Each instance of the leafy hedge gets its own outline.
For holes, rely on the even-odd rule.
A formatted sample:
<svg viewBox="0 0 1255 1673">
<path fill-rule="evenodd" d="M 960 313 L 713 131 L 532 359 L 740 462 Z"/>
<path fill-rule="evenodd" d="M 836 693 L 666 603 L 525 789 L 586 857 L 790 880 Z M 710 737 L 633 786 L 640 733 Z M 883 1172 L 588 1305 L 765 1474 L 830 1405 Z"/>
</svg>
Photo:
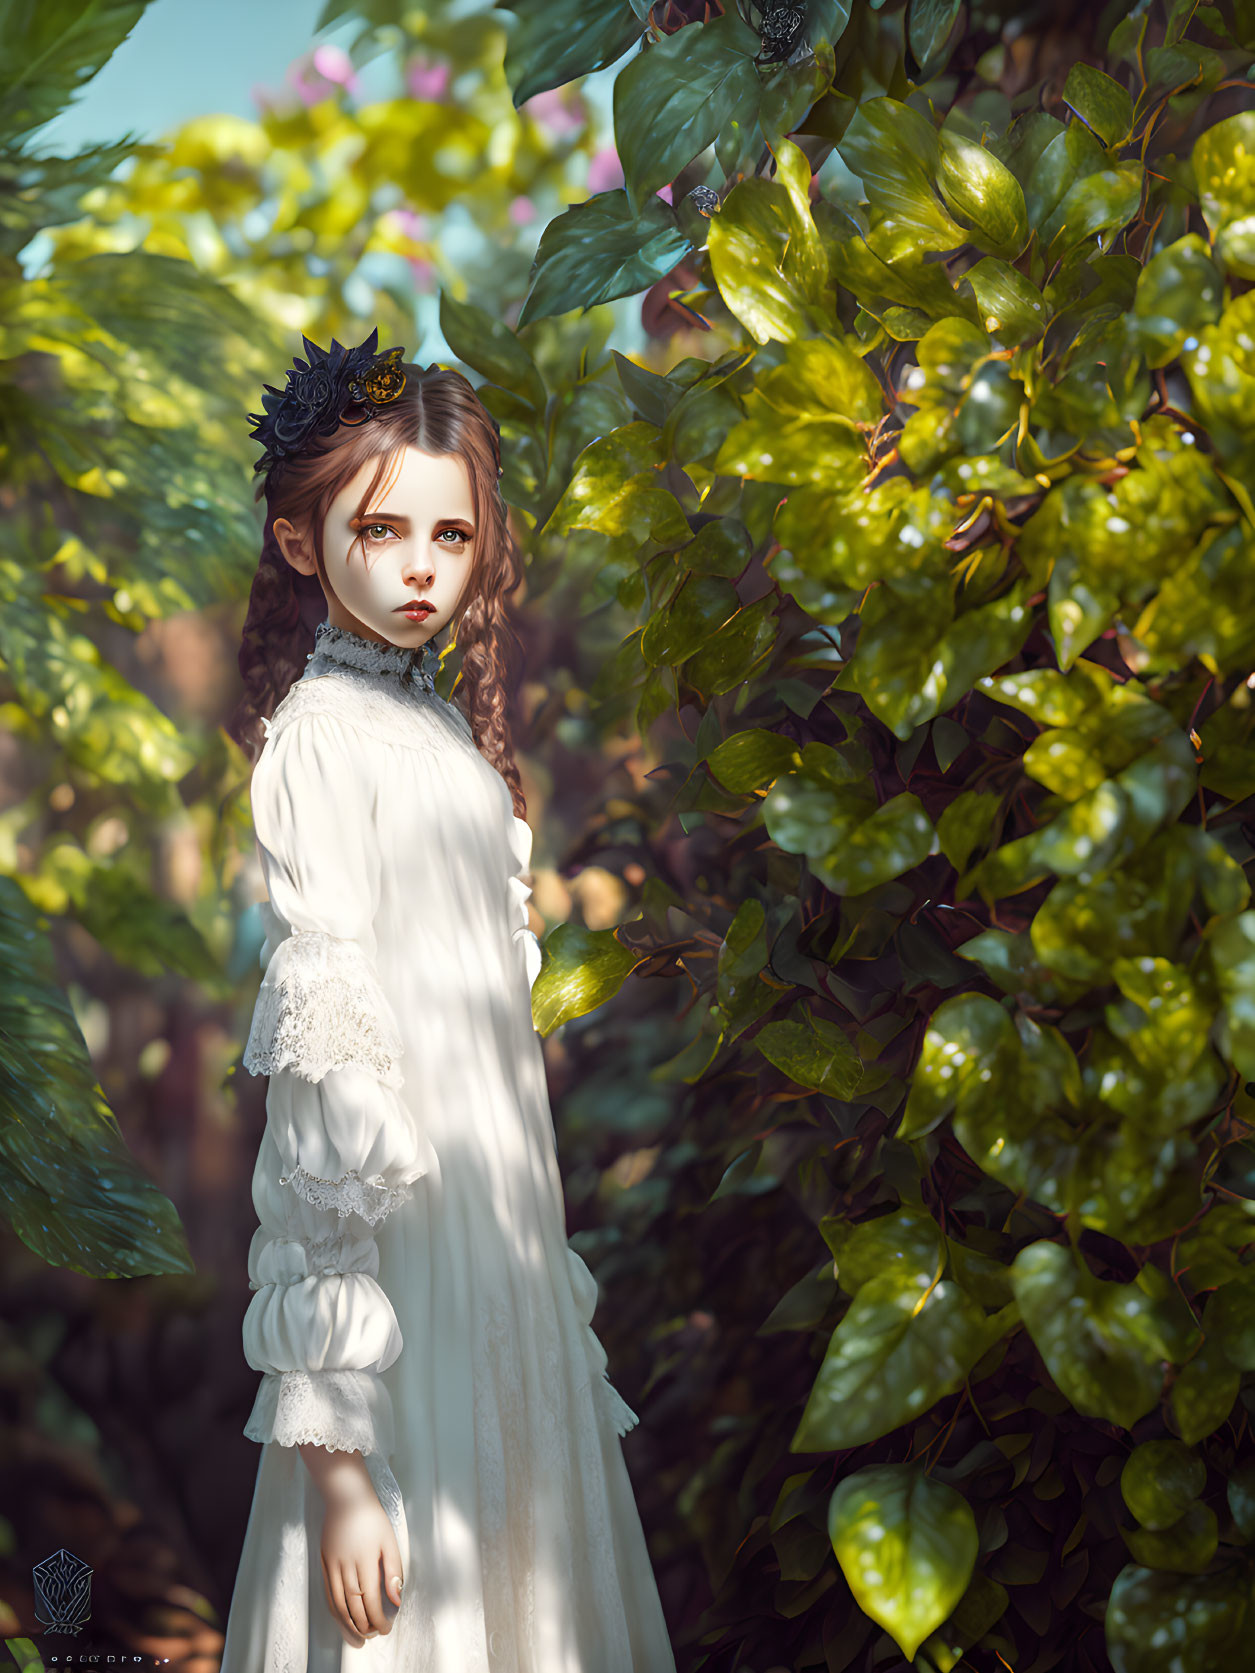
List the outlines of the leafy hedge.
<svg viewBox="0 0 1255 1673">
<path fill-rule="evenodd" d="M 533 539 L 639 622 L 589 675 L 591 729 L 652 728 L 666 761 L 644 793 L 620 798 L 584 857 L 643 866 L 638 917 L 612 931 L 563 925 L 548 935 L 534 1002 L 544 1032 L 588 1013 L 637 975 L 685 975 L 687 1042 L 657 1075 L 683 1089 L 699 1161 L 673 1178 L 747 1248 L 753 1223 L 797 1249 L 799 1210 L 811 1231 L 809 1263 L 766 1320 L 777 1403 L 745 1416 L 720 1502 L 728 1527 L 708 1532 L 718 1594 L 696 1666 L 989 1667 L 1204 1671 L 1241 1658 L 1255 1577 L 1255 1269 L 1255 912 L 1250 909 L 1255 696 L 1255 117 L 1248 74 L 1255 30 L 1250 6 L 1121 5 L 1079 22 L 911 5 L 810 4 L 790 40 L 787 17 L 650 10 L 648 36 L 615 83 L 616 139 L 627 182 L 568 210 L 544 230 L 515 341 L 472 307 L 446 308 L 441 324 L 507 433 L 505 490 L 534 522 Z M 663 376 L 616 355 L 541 402 L 527 326 L 661 281 L 684 255 L 702 275 L 682 301 L 731 341 L 716 359 L 684 358 Z M 605 63 L 643 33 L 644 11 L 621 4 L 518 13 L 506 66 L 519 97 Z M 803 1407 L 779 1418 L 804 1354 Z"/>
</svg>

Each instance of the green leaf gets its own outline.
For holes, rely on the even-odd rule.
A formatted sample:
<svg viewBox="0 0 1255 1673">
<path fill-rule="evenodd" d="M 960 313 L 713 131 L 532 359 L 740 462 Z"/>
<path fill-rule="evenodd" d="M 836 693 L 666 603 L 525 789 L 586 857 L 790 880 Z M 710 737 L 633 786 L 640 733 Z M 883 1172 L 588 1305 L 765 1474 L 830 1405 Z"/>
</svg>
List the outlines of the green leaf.
<svg viewBox="0 0 1255 1673">
<path fill-rule="evenodd" d="M 1015 1306 L 989 1317 L 952 1281 L 943 1279 L 934 1284 L 927 1274 L 902 1269 L 887 1271 L 863 1283 L 832 1337 L 789 1450 L 796 1451 L 834 1451 L 864 1445 L 923 1415 L 943 1397 L 956 1391 L 987 1351 L 1014 1323 Z"/>
<path fill-rule="evenodd" d="M 860 177 L 870 203 L 885 215 L 876 230 L 876 251 L 891 264 L 901 250 L 936 251 L 956 249 L 967 241 L 967 235 L 942 206 L 933 185 L 941 166 L 940 144 L 935 126 L 912 107 L 886 97 L 861 102 L 837 149 L 848 168 Z"/>
<path fill-rule="evenodd" d="M 1152 1530 L 1166 1530 L 1178 1521 L 1193 1502 L 1200 1497 L 1206 1485 L 1207 1471 L 1203 1458 L 1179 1441 L 1168 1438 L 1149 1441 L 1134 1448 L 1125 1463 L 1120 1478 L 1121 1492 L 1129 1509 L 1143 1527 Z"/>
<path fill-rule="evenodd" d="M 1197 1502 L 1190 1505 L 1178 1521 L 1162 1531 L 1151 1531 L 1145 1528 L 1122 1530 L 1123 1537 L 1135 1561 L 1148 1568 L 1199 1575 L 1209 1567 L 1218 1547 L 1219 1529 L 1215 1512 L 1206 1504 Z"/>
<path fill-rule="evenodd" d="M 779 996 L 777 989 L 758 979 L 768 960 L 764 906 L 757 899 L 742 904 L 727 931 L 718 953 L 716 985 L 717 1002 L 726 1020 L 724 1038 L 730 1040 L 775 1004 Z"/>
<path fill-rule="evenodd" d="M 918 81 L 923 82 L 935 75 L 944 63 L 946 55 L 945 49 L 961 6 L 961 0 L 910 0 L 907 33 L 910 49 L 919 67 Z"/>
<path fill-rule="evenodd" d="M 760 47 L 759 37 L 734 9 L 706 23 L 690 23 L 650 45 L 649 51 L 635 55 L 617 75 L 613 90 L 614 131 L 632 208 L 639 211 L 650 195 L 669 183 L 735 121 L 748 128 L 757 118 L 761 84 L 753 60 Z"/>
<path fill-rule="evenodd" d="M 1255 911 L 1246 911 L 1218 928 L 1209 940 L 1210 958 L 1224 1006 L 1224 1021 L 1220 1044 L 1246 1080 L 1255 1080 Z"/>
<path fill-rule="evenodd" d="M 532 267 L 529 290 L 518 316 L 518 328 L 541 318 L 558 315 L 637 293 L 669 274 L 691 247 L 680 229 L 673 208 L 656 195 L 648 198 L 637 212 L 632 209 L 625 189 L 616 189 L 599 194 L 551 219 L 542 233 Z"/>
<path fill-rule="evenodd" d="M 53 953 L 45 929 L 15 883 L 0 877 L 0 1205 L 17 1235 L 41 1260 L 95 1278 L 195 1272 L 178 1212 L 132 1156 L 99 1084 L 73 1010 L 57 983 Z"/>
<path fill-rule="evenodd" d="M 1206 1312 L 1206 1327 L 1209 1339 L 1218 1347 L 1230 1364 L 1240 1371 L 1255 1371 L 1255 1273 L 1221 1287 L 1209 1300 Z"/>
<path fill-rule="evenodd" d="M 1014 259 L 1023 249 L 1030 231 L 1023 189 L 1012 173 L 990 149 L 971 140 L 951 128 L 943 127 L 938 135 L 939 157 L 936 179 L 944 201 L 954 217 L 968 224 L 970 241 L 995 256 Z"/>
<path fill-rule="evenodd" d="M 507 323 L 495 314 L 470 302 L 458 301 L 443 287 L 440 293 L 439 317 L 440 329 L 453 352 L 461 362 L 479 372 L 486 378 L 521 397 L 540 414 L 546 409 L 547 393 L 543 379 L 530 354 Z"/>
<path fill-rule="evenodd" d="M 830 1499 L 828 1525 L 833 1549 L 858 1606 L 890 1635 L 909 1661 L 923 1642 L 950 1615 L 969 1586 L 979 1549 L 979 1537 L 973 1512 L 961 1493 L 925 1474 L 920 1464 L 888 1464 L 865 1467 L 844 1478 Z"/>
<path fill-rule="evenodd" d="M 1126 89 L 1105 73 L 1084 62 L 1076 62 L 1070 68 L 1063 90 L 1063 100 L 1086 124 L 1107 148 L 1118 148 L 1128 138 L 1133 122 L 1133 99 Z"/>
<path fill-rule="evenodd" d="M 557 6 L 532 0 L 512 0 L 508 8 L 517 20 L 507 33 L 503 68 L 517 110 L 538 93 L 560 87 L 614 64 L 643 33 L 642 20 L 627 0 L 561 0 Z"/>
<path fill-rule="evenodd" d="M 1201 209 L 1213 238 L 1216 260 L 1228 271 L 1244 279 L 1255 279 L 1255 111 L 1248 109 L 1237 112 L 1204 131 L 1195 142 L 1192 159 Z"/>
<path fill-rule="evenodd" d="M 1105 1616 L 1106 1647 L 1115 1673 L 1217 1673 L 1218 1669 L 1240 1666 L 1250 1591 L 1250 1580 L 1234 1568 L 1206 1575 L 1177 1576 L 1130 1564 L 1115 1578 Z"/>
<path fill-rule="evenodd" d="M 615 994 L 641 957 L 618 940 L 613 929 L 592 930 L 570 921 L 556 926 L 542 941 L 542 964 L 532 988 L 533 1017 L 537 1031 L 545 1037 L 567 1021 L 596 1009 Z"/>
<path fill-rule="evenodd" d="M 551 534 L 567 533 L 573 528 L 590 528 L 611 536 L 629 535 L 638 542 L 653 538 L 663 542 L 687 539 L 691 530 L 674 496 L 663 486 L 660 474 L 659 434 L 655 427 L 639 420 L 594 440 L 579 453 L 570 481 L 544 527 Z"/>
<path fill-rule="evenodd" d="M 837 1024 L 805 1009 L 802 1017 L 768 1022 L 754 1035 L 753 1044 L 765 1058 L 797 1084 L 823 1093 L 840 1101 L 851 1099 L 862 1073 L 862 1062 L 847 1036 Z"/>
<path fill-rule="evenodd" d="M 696 574 L 690 572 L 669 604 L 650 618 L 642 636 L 641 649 L 646 661 L 655 666 L 682 663 L 740 608 L 737 593 L 731 582 L 719 576 Z"/>
<path fill-rule="evenodd" d="M 917 1140 L 932 1131 L 951 1113 L 962 1094 L 975 1080 L 985 1077 L 999 1054 L 1016 1054 L 1018 1043 L 1013 1024 L 1006 1010 L 993 999 L 981 994 L 971 993 L 948 997 L 932 1015 L 915 1069 L 898 1137 L 905 1140 Z"/>
<path fill-rule="evenodd" d="M 1077 180 L 1067 193 L 1056 214 L 1058 225 L 1050 244 L 1051 257 L 1056 259 L 1090 237 L 1104 233 L 1113 234 L 1133 219 L 1139 209 L 1145 175 L 1142 165 L 1129 161 L 1092 172 Z"/>
<path fill-rule="evenodd" d="M 923 1273 L 930 1282 L 942 1272 L 943 1236 L 931 1214 L 907 1207 L 854 1225 L 831 1216 L 821 1221 L 820 1228 L 834 1254 L 840 1288 L 853 1297 L 863 1284 L 893 1270 L 915 1277 Z"/>
<path fill-rule="evenodd" d="M 70 103 L 75 92 L 101 69 L 143 15 L 149 0 L 40 0 L 38 7 L 6 8 L 2 22 L 5 48 L 0 70 L 0 140 L 10 140 L 45 124 Z"/>
<path fill-rule="evenodd" d="M 732 735 L 717 746 L 707 758 L 707 765 L 726 788 L 736 793 L 751 793 L 801 763 L 799 747 L 786 737 L 758 728 L 751 728 Z"/>
<path fill-rule="evenodd" d="M 1138 323 L 1138 337 L 1152 369 L 1164 366 L 1176 358 L 1187 338 L 1220 319 L 1224 283 L 1205 241 L 1197 234 L 1186 234 L 1156 253 L 1140 272 L 1133 309 Z"/>
<path fill-rule="evenodd" d="M 1192 1446 L 1215 1432 L 1231 1413 L 1239 1392 L 1241 1373 L 1229 1362 L 1217 1342 L 1206 1334 L 1198 1351 L 1178 1372 L 1171 1391 L 1170 1404 L 1174 1421 L 1183 1441 Z"/>
<path fill-rule="evenodd" d="M 1049 320 L 1049 313 L 1041 293 L 1035 285 L 1007 262 L 988 254 L 964 273 L 961 282 L 969 285 L 974 293 L 984 328 L 1010 346 L 1035 339 L 1043 333 Z"/>
<path fill-rule="evenodd" d="M 683 679 L 705 698 L 719 696 L 746 681 L 775 644 L 778 630 L 774 595 L 769 593 L 738 610 L 683 663 Z"/>
<path fill-rule="evenodd" d="M 1022 1249 L 1011 1267 L 1011 1282 L 1024 1322 L 1054 1381 L 1079 1413 L 1130 1428 L 1157 1404 L 1163 1379 L 1161 1364 L 1138 1325 L 1144 1315 L 1153 1315 L 1154 1304 L 1139 1287 L 1095 1279 L 1079 1255 L 1063 1245 L 1040 1240 Z"/>
</svg>

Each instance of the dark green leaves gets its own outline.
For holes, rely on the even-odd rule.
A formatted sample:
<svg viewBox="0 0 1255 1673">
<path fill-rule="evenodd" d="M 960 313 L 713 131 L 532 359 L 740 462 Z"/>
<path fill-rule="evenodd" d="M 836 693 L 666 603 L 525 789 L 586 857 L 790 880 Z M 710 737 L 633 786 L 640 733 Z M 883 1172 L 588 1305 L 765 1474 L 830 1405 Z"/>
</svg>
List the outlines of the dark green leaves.
<svg viewBox="0 0 1255 1673">
<path fill-rule="evenodd" d="M 632 210 L 640 213 L 652 193 L 669 182 L 736 120 L 746 127 L 757 117 L 759 78 L 753 60 L 760 47 L 759 39 L 735 10 L 704 24 L 690 24 L 652 44 L 647 52 L 635 56 L 616 78 L 613 97 L 616 144 L 627 182 L 627 194 Z"/>
<path fill-rule="evenodd" d="M 926 1475 L 919 1464 L 892 1464 L 864 1468 L 846 1477 L 833 1492 L 829 1510 L 829 1531 L 834 1551 L 859 1607 L 891 1635 L 909 1661 L 925 1638 L 948 1617 L 966 1589 L 978 1555 L 979 1538 L 972 1510 L 960 1493 Z"/>
<path fill-rule="evenodd" d="M 689 249 L 689 241 L 679 228 L 674 210 L 660 198 L 651 195 L 634 211 L 625 191 L 616 188 L 570 208 L 547 224 L 536 252 L 529 291 L 518 320 L 520 326 L 537 319 L 637 293 L 671 271 Z"/>
<path fill-rule="evenodd" d="M 72 1009 L 57 985 L 51 948 L 35 914 L 15 882 L 0 878 L 0 1147 L 0 1203 L 15 1232 L 43 1260 L 94 1277 L 127 1277 L 195 1271 L 178 1213 L 132 1157 L 100 1087 Z"/>
<path fill-rule="evenodd" d="M 69 102 L 77 89 L 97 73 L 143 15 L 149 0 L 41 0 L 37 6 L 5 6 L 2 20 L 4 53 L 0 74 L 0 140 L 11 140 L 51 120 Z"/>
<path fill-rule="evenodd" d="M 508 7 L 518 20 L 506 36 L 504 71 L 517 109 L 537 93 L 563 85 L 614 63 L 642 33 L 642 21 L 627 0 L 596 0 L 590 5 L 581 0 L 563 0 L 556 6 L 545 0 L 512 0 Z"/>
</svg>

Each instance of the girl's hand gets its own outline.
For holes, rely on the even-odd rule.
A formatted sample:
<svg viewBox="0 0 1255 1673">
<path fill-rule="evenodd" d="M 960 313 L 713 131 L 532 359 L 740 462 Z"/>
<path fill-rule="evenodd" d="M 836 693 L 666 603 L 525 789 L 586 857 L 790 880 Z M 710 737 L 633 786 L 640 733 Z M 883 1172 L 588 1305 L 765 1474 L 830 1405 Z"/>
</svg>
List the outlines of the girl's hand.
<svg viewBox="0 0 1255 1673">
<path fill-rule="evenodd" d="M 389 1632 L 401 1601 L 402 1569 L 394 1529 L 367 1476 L 365 1487 L 358 1478 L 341 1479 L 326 1493 L 321 1548 L 324 1586 L 330 1612 L 350 1646 L 357 1647 L 376 1634 Z"/>
</svg>

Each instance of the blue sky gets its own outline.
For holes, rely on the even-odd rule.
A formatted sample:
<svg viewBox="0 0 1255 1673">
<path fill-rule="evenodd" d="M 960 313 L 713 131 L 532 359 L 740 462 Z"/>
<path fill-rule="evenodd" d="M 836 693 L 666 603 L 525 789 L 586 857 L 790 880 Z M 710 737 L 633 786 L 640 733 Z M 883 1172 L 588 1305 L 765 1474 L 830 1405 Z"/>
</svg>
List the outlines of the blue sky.
<svg viewBox="0 0 1255 1673">
<path fill-rule="evenodd" d="M 315 24 L 324 0 L 154 0 L 129 36 L 95 78 L 80 93 L 77 100 L 38 134 L 40 148 L 62 150 L 119 137 L 129 129 L 142 139 L 155 139 L 189 117 L 219 111 L 248 117 L 256 114 L 251 94 L 255 85 L 279 86 L 290 62 L 319 40 L 345 40 L 353 31 L 342 27 L 315 37 Z"/>
</svg>

